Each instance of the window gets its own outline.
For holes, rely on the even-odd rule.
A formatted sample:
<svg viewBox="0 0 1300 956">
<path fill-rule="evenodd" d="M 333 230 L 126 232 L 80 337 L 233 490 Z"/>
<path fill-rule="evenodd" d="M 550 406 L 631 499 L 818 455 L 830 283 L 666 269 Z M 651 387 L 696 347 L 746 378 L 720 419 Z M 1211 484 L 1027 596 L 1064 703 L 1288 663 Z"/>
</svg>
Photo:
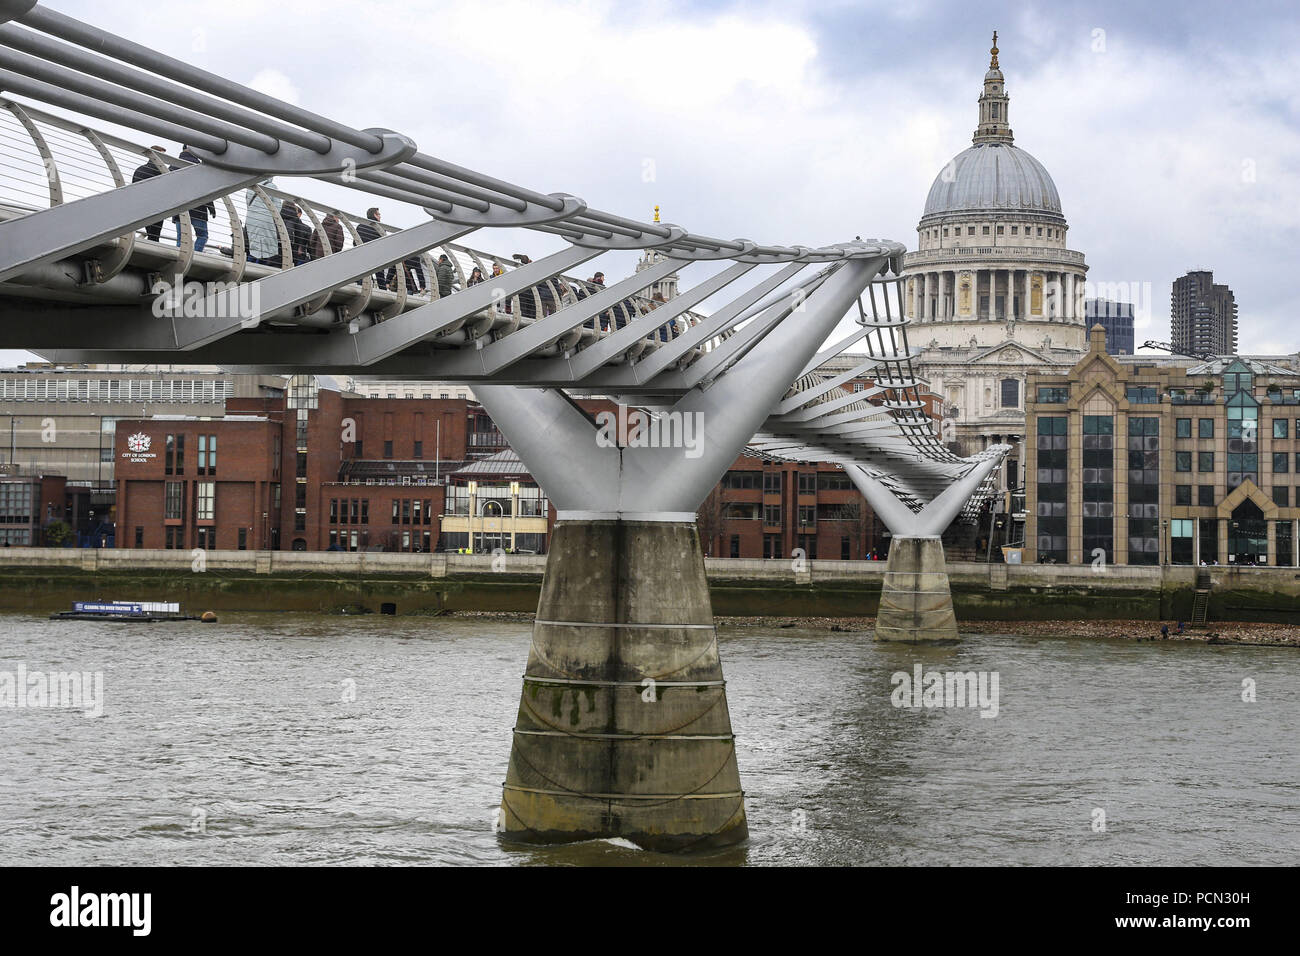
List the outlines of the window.
<svg viewBox="0 0 1300 956">
<path fill-rule="evenodd" d="M 423 445 L 422 441 L 414 441 L 413 446 L 413 458 L 418 460 L 423 458 Z"/>
<path fill-rule="evenodd" d="M 301 509 L 297 509 L 295 512 L 294 531 L 305 531 L 306 517 L 305 510 Z M 295 550 L 305 550 L 305 548 L 299 549 L 295 548 Z"/>
<path fill-rule="evenodd" d="M 781 523 L 781 509 L 779 505 L 764 505 L 764 524 L 770 526 L 779 526 Z"/>
<path fill-rule="evenodd" d="M 800 495 L 811 494 L 815 494 L 816 490 L 816 480 L 817 476 L 815 472 L 798 472 L 798 492 Z"/>
<path fill-rule="evenodd" d="M 211 550 L 215 549 L 216 528 L 207 526 L 197 528 L 197 547 L 206 550 Z"/>
<path fill-rule="evenodd" d="M 1067 560 L 1067 489 L 1068 449 L 1067 418 L 1063 416 L 1039 416 L 1037 420 L 1037 548 L 1040 559 L 1050 559 L 1063 563 Z"/>
<path fill-rule="evenodd" d="M 1190 485 L 1175 485 L 1175 505 L 1190 506 L 1192 498 Z"/>
<path fill-rule="evenodd" d="M 1198 472 L 1214 472 L 1214 466 L 1215 452 L 1197 452 L 1197 468 Z"/>
<path fill-rule="evenodd" d="M 763 537 L 763 558 L 784 558 L 782 542 L 782 535 L 778 534 L 765 534 Z"/>
<path fill-rule="evenodd" d="M 817 474 L 817 486 L 819 490 L 850 490 L 854 487 L 847 473 L 840 472 L 822 472 Z"/>
<path fill-rule="evenodd" d="M 1037 400 L 1039 404 L 1064 404 L 1068 402 L 1069 398 L 1069 387 L 1043 386 L 1039 386 L 1037 392 L 1038 396 Z"/>
<path fill-rule="evenodd" d="M 175 435 L 168 433 L 165 437 L 165 474 L 170 475 L 175 474 Z"/>
<path fill-rule="evenodd" d="M 338 498 L 330 499 L 329 512 L 329 524 L 338 524 Z"/>
<path fill-rule="evenodd" d="M 368 524 L 368 509 L 369 499 L 362 499 L 360 502 L 360 516 L 359 520 L 361 524 Z M 356 503 L 354 500 L 353 506 L 354 516 L 356 512 Z"/>
<path fill-rule="evenodd" d="M 1288 438 L 1289 419 L 1273 419 L 1273 439 L 1284 439 Z"/>
<path fill-rule="evenodd" d="M 763 474 L 763 491 L 767 494 L 778 494 L 782 491 L 783 481 L 783 473 L 779 471 L 765 471 Z"/>
<path fill-rule="evenodd" d="M 1004 226 L 998 225 L 996 228 L 996 235 L 1004 235 Z"/>
<path fill-rule="evenodd" d="M 1108 562 L 1113 560 L 1114 540 L 1114 417 L 1085 415 L 1083 419 L 1082 452 L 1082 544 L 1087 557 L 1091 558 L 1099 549 Z"/>
<path fill-rule="evenodd" d="M 971 236 L 975 236 L 975 227 L 972 225 L 967 227 L 967 235 Z"/>
<path fill-rule="evenodd" d="M 144 530 L 142 526 L 135 526 L 134 545 L 137 548 L 143 548 L 143 534 Z"/>
<path fill-rule="evenodd" d="M 217 436 L 213 434 L 208 435 L 209 454 L 208 467 L 208 475 L 215 475 L 217 464 Z"/>
<path fill-rule="evenodd" d="M 273 511 L 278 511 L 281 506 L 281 486 L 278 482 L 271 485 L 271 506 Z"/>
<path fill-rule="evenodd" d="M 987 224 L 982 227 L 982 235 L 990 235 L 990 228 Z"/>
<path fill-rule="evenodd" d="M 740 558 L 740 538 L 737 534 L 730 536 L 730 557 L 735 558 Z"/>
<path fill-rule="evenodd" d="M 1176 421 L 1176 438 L 1191 438 L 1191 418 L 1178 418 Z"/>
<path fill-rule="evenodd" d="M 237 549 L 242 551 L 247 549 L 247 533 L 248 529 L 242 527 L 238 529 L 238 540 Z"/>
<path fill-rule="evenodd" d="M 1273 453 L 1273 473 L 1288 473 L 1289 457 L 1288 453 Z"/>
<path fill-rule="evenodd" d="M 1129 402 L 1135 404 L 1157 404 L 1159 400 L 1156 387 L 1138 386 L 1128 386 L 1126 390 L 1126 396 Z"/>
<path fill-rule="evenodd" d="M 1199 507 L 1214 507 L 1215 503 L 1214 486 L 1200 485 L 1196 487 L 1198 492 L 1197 503 Z"/>
<path fill-rule="evenodd" d="M 1020 384 L 1019 379 L 1009 378 L 1001 380 L 1001 407 L 1006 408 L 1018 408 L 1020 403 Z"/>
<path fill-rule="evenodd" d="M 1198 438 L 1214 438 L 1214 419 L 1210 418 L 1200 418 L 1198 421 Z"/>
<path fill-rule="evenodd" d="M 383 459 L 393 459 L 393 440 L 385 440 L 383 443 Z"/>
<path fill-rule="evenodd" d="M 1133 565 L 1152 565 L 1158 563 L 1160 546 L 1159 515 L 1159 461 L 1160 455 L 1159 418 L 1132 416 L 1129 420 L 1128 459 L 1129 502 L 1128 513 L 1128 564 Z"/>
<path fill-rule="evenodd" d="M 354 457 L 358 459 L 364 458 L 363 447 L 363 443 L 361 439 L 357 439 L 354 443 Z"/>
<path fill-rule="evenodd" d="M 165 528 L 165 549 L 179 549 L 184 547 L 183 541 L 184 533 L 183 528 L 176 526 L 169 526 Z"/>
<path fill-rule="evenodd" d="M 1191 472 L 1191 452 L 1179 451 L 1175 453 L 1175 472 Z"/>
<path fill-rule="evenodd" d="M 1275 485 L 1273 488 L 1273 501 L 1280 507 L 1289 507 L 1289 486 L 1279 486 Z"/>
<path fill-rule="evenodd" d="M 215 520 L 215 482 L 196 482 L 195 486 L 196 498 L 196 517 L 200 520 Z"/>
<path fill-rule="evenodd" d="M 798 508 L 798 521 L 799 527 L 804 528 L 814 527 L 816 523 L 816 506 L 810 506 L 800 505 Z"/>
<path fill-rule="evenodd" d="M 1018 225 L 1011 225 L 1011 235 L 1019 235 L 1019 229 Z"/>
<path fill-rule="evenodd" d="M 759 487 L 759 471 L 728 471 L 723 477 L 723 487 L 734 489 L 755 489 Z"/>
<path fill-rule="evenodd" d="M 207 464 L 207 435 L 200 434 L 198 437 L 198 450 L 197 475 L 205 475 Z"/>
<path fill-rule="evenodd" d="M 165 510 L 164 515 L 165 519 L 181 519 L 183 511 L 184 482 L 165 482 Z"/>
</svg>

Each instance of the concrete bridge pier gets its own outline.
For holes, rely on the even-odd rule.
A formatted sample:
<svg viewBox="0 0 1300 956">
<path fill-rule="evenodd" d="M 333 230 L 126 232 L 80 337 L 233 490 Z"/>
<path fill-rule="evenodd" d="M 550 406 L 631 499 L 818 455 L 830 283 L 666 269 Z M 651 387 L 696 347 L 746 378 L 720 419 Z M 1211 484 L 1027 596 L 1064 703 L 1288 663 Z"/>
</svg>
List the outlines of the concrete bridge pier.
<svg viewBox="0 0 1300 956">
<path fill-rule="evenodd" d="M 501 807 L 500 829 L 507 839 L 545 843 L 620 836 L 648 849 L 673 852 L 743 842 L 748 830 L 702 554 L 694 521 L 561 519 L 555 528 L 532 638 Z"/>
<path fill-rule="evenodd" d="M 875 640 L 911 643 L 957 641 L 959 637 L 941 538 L 937 536 L 895 537 L 891 543 L 876 622 Z"/>
<path fill-rule="evenodd" d="M 893 532 L 877 617 L 875 640 L 915 643 L 959 640 L 941 534 L 1010 449 L 1007 445 L 992 446 L 974 464 L 961 463 L 962 472 L 954 474 L 948 486 L 930 502 L 915 510 L 901 502 L 880 474 L 856 464 L 845 465 L 846 472 L 876 513 Z"/>
</svg>

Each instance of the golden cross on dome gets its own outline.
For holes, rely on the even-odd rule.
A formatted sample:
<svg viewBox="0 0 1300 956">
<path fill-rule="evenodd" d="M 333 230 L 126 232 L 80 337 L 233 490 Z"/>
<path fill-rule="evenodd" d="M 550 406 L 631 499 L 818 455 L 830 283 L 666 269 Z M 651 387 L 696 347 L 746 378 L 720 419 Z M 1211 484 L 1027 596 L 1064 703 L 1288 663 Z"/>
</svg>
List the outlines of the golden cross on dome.
<svg viewBox="0 0 1300 956">
<path fill-rule="evenodd" d="M 990 69 L 999 69 L 998 59 L 997 59 L 999 51 L 997 45 L 997 31 L 993 31 L 993 44 L 991 50 L 991 58 Z"/>
</svg>

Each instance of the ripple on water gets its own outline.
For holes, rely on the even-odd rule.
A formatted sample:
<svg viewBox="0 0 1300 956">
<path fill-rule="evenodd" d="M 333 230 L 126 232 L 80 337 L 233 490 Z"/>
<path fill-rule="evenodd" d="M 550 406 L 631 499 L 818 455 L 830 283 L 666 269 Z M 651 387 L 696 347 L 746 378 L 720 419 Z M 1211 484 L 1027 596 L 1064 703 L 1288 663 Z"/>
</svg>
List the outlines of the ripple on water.
<svg viewBox="0 0 1300 956">
<path fill-rule="evenodd" d="M 875 645 L 852 633 L 748 627 L 722 631 L 721 646 L 751 834 L 747 845 L 684 858 L 647 852 L 619 839 L 556 847 L 504 845 L 493 832 L 529 639 L 527 623 L 435 618 L 350 618 L 226 613 L 217 628 L 102 627 L 9 614 L 0 623 L 0 668 L 103 670 L 106 708 L 100 719 L 52 709 L 6 709 L 0 743 L 0 857 L 15 863 L 200 865 L 225 864 L 733 865 L 742 864 L 1096 864 L 1292 863 L 1300 837 L 1300 767 L 1293 736 L 1300 719 L 1300 656 L 1291 648 L 1216 648 L 980 635 L 946 648 Z M 969 709 L 899 710 L 890 703 L 891 674 L 923 669 L 998 673 L 999 715 L 990 720 Z M 1259 702 L 1239 700 L 1244 677 L 1256 679 Z M 1106 831 L 1092 829 L 1096 811 L 1105 811 Z"/>
</svg>

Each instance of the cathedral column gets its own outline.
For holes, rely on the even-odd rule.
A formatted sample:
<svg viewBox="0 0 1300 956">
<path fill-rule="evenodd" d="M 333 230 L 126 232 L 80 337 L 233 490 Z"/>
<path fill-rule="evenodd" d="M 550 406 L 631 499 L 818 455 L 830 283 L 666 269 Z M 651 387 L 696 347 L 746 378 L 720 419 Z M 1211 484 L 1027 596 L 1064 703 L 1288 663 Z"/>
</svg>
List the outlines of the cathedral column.
<svg viewBox="0 0 1300 956">
<path fill-rule="evenodd" d="M 988 301 L 988 306 L 985 319 L 993 322 L 995 315 L 996 272 L 992 269 L 981 270 L 987 275 Z"/>
<path fill-rule="evenodd" d="M 923 287 L 922 300 L 920 312 L 920 318 L 924 321 L 930 318 L 931 273 L 925 272 L 923 275 Z"/>
<path fill-rule="evenodd" d="M 945 295 L 945 280 L 946 274 L 943 270 L 938 273 L 938 282 L 937 305 L 936 311 L 938 319 L 944 320 L 948 317 L 947 313 Z"/>
<path fill-rule="evenodd" d="M 1006 302 L 1004 318 L 1009 319 L 1015 318 L 1014 305 L 1014 270 L 1009 267 L 1006 271 L 1005 304 Z"/>
<path fill-rule="evenodd" d="M 1064 318 L 1068 321 L 1075 319 L 1074 284 L 1074 274 L 1068 272 L 1064 274 Z"/>
<path fill-rule="evenodd" d="M 1025 320 L 1031 319 L 1031 271 L 1027 267 L 1024 271 L 1024 279 L 1022 305 L 1022 315 Z"/>
</svg>

